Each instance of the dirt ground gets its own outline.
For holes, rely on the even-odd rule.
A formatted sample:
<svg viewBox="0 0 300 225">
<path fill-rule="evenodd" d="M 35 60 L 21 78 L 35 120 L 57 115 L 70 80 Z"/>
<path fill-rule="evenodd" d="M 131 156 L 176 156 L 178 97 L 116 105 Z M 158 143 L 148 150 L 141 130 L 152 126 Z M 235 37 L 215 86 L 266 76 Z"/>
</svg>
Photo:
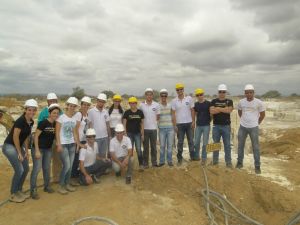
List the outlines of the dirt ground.
<svg viewBox="0 0 300 225">
<path fill-rule="evenodd" d="M 151 168 L 142 173 L 137 171 L 137 165 L 135 165 L 133 180 L 131 185 L 126 185 L 123 177 L 118 179 L 112 174 L 101 177 L 101 183 L 86 187 L 78 187 L 76 192 L 63 196 L 56 193 L 48 194 L 39 189 L 40 200 L 29 199 L 23 204 L 8 203 L 0 207 L 0 225 L 71 225 L 75 220 L 89 216 L 101 216 L 109 218 L 121 225 L 203 225 L 209 224 L 200 190 L 206 188 L 199 162 L 185 162 L 183 166 L 171 168 L 166 167 L 158 168 Z M 293 122 L 279 121 L 267 118 L 261 129 L 262 175 L 254 175 L 253 170 L 253 165 L 252 153 L 245 156 L 245 167 L 241 170 L 225 168 L 223 162 L 217 167 L 207 166 L 207 171 L 210 188 L 222 194 L 244 213 L 254 219 L 266 225 L 285 225 L 295 213 L 300 211 L 300 144 L 299 140 L 300 134 L 300 127 Z M 0 202 L 8 198 L 11 178 L 13 172 L 6 158 L 0 152 Z M 223 224 L 221 215 L 215 210 L 219 224 Z M 231 225 L 244 224 L 240 221 L 230 220 Z M 85 222 L 86 225 L 105 224 L 98 222 Z M 25 183 L 25 190 L 29 187 L 29 174 Z M 0 133 L 0 140 L 2 144 L 4 134 L 2 129 Z M 41 173 L 37 184 L 42 184 Z M 236 156 L 233 148 L 233 164 Z M 57 185 L 53 184 L 54 189 L 57 189 Z"/>
</svg>

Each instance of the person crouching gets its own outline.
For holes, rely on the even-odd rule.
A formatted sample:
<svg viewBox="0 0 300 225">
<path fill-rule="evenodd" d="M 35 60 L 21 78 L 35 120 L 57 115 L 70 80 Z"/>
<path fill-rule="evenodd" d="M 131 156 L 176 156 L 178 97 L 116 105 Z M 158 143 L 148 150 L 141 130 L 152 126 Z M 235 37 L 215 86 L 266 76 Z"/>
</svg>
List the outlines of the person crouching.
<svg viewBox="0 0 300 225">
<path fill-rule="evenodd" d="M 126 136 L 124 136 L 124 132 L 125 130 L 123 124 L 117 124 L 115 128 L 115 132 L 116 136 L 110 140 L 110 152 L 112 160 L 112 167 L 117 177 L 121 176 L 121 173 L 125 171 L 127 168 L 126 175 L 126 184 L 130 184 L 131 183 L 131 179 L 133 167 L 133 153 L 131 139 Z"/>
<path fill-rule="evenodd" d="M 96 134 L 95 130 L 93 128 L 89 128 L 86 132 L 86 138 L 87 144 L 86 148 L 81 148 L 80 151 L 79 159 L 80 173 L 80 183 L 83 185 L 89 185 L 93 183 L 93 182 L 98 183 L 99 183 L 98 177 L 104 174 L 105 174 L 107 169 L 111 168 L 111 160 L 107 159 L 103 159 L 99 156 L 97 143 L 95 140 Z"/>
</svg>

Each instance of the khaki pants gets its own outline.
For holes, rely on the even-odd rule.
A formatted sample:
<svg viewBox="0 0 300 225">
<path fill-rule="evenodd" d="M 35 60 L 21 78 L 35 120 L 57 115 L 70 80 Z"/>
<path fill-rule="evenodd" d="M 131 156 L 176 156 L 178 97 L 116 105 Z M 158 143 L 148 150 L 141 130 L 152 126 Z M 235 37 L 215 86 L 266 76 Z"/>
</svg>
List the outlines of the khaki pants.
<svg viewBox="0 0 300 225">
<path fill-rule="evenodd" d="M 60 154 L 57 152 L 56 147 L 56 142 L 54 141 L 52 148 L 53 153 L 52 156 L 53 157 L 52 160 L 52 180 L 54 183 L 58 183 L 59 182 L 59 178 L 62 167 L 62 166 L 60 158 Z"/>
</svg>

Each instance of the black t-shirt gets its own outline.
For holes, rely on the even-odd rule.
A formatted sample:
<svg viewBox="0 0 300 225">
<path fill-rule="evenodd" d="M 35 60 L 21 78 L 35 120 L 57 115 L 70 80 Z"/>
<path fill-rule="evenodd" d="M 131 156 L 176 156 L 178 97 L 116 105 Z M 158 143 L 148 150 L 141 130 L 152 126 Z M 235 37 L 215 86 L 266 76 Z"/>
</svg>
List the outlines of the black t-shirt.
<svg viewBox="0 0 300 225">
<path fill-rule="evenodd" d="M 26 139 L 31 133 L 32 127 L 34 123 L 34 122 L 32 119 L 30 124 L 28 123 L 27 122 L 24 114 L 18 118 L 15 122 L 11 130 L 5 140 L 4 143 L 10 144 L 15 146 L 13 139 L 13 135 L 14 131 L 15 128 L 19 128 L 21 131 L 19 137 L 20 146 L 22 146 L 24 143 Z"/>
<path fill-rule="evenodd" d="M 210 113 L 209 109 L 211 105 L 209 101 L 205 100 L 204 102 L 200 103 L 201 102 L 196 102 L 194 108 L 195 112 L 197 112 L 197 126 L 203 126 L 210 125 L 211 118 L 210 117 Z"/>
<path fill-rule="evenodd" d="M 53 141 L 55 137 L 55 122 L 51 123 L 47 120 L 49 119 L 44 119 L 46 120 L 41 121 L 38 125 L 37 129 L 41 131 L 41 133 L 39 136 L 38 140 L 39 148 L 48 149 L 52 147 Z"/>
<path fill-rule="evenodd" d="M 218 125 L 230 125 L 231 121 L 230 120 L 230 114 L 228 113 L 218 113 L 213 115 L 213 124 Z M 218 99 L 213 99 L 211 102 L 211 106 L 223 108 L 228 107 L 233 107 L 233 101 L 231 99 L 227 99 L 221 100 L 217 98 Z"/>
<path fill-rule="evenodd" d="M 141 126 L 141 122 L 143 118 L 144 120 L 144 115 L 142 111 L 138 109 L 136 112 L 132 112 L 130 108 L 129 110 L 125 111 L 124 116 L 123 114 L 123 119 L 125 119 L 127 120 L 126 125 L 126 129 L 128 133 L 140 133 Z"/>
</svg>

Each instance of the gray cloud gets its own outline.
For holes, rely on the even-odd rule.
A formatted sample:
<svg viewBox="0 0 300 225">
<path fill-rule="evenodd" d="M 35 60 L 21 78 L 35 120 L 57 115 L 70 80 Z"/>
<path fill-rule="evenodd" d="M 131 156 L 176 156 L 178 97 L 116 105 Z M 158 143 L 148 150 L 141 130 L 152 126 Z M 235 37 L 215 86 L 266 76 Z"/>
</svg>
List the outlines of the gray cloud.
<svg viewBox="0 0 300 225">
<path fill-rule="evenodd" d="M 115 1 L 92 1 L 50 0 L 42 1 L 34 0 L 28 1 L 25 8 L 15 0 L 3 0 L 0 6 L 0 24 L 1 28 L 0 41 L 0 89 L 2 93 L 44 93 L 52 91 L 59 93 L 70 93 L 75 86 L 82 86 L 88 94 L 96 95 L 101 91 L 108 89 L 121 93 L 141 94 L 147 86 L 157 89 L 166 88 L 173 92 L 175 83 L 183 81 L 186 85 L 186 91 L 191 92 L 198 87 L 202 87 L 209 93 L 215 93 L 218 83 L 227 83 L 232 94 L 239 94 L 246 82 L 253 83 L 261 93 L 271 89 L 277 89 L 286 94 L 298 91 L 300 64 L 300 58 L 299 1 L 261 0 L 250 1 L 234 0 L 217 0 L 218 8 L 215 1 L 182 0 L 150 1 L 145 0 Z"/>
</svg>

